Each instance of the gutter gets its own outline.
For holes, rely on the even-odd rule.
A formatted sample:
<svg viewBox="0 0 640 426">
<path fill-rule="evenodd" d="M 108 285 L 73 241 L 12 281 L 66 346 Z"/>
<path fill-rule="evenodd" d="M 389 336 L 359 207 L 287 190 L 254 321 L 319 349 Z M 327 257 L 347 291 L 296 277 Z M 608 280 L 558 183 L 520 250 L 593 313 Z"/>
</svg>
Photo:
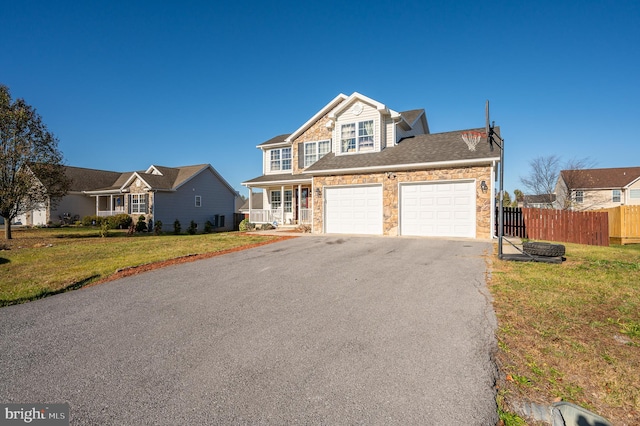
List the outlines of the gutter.
<svg viewBox="0 0 640 426">
<path fill-rule="evenodd" d="M 314 176 L 318 175 L 337 174 L 345 174 L 358 172 L 362 173 L 380 171 L 389 171 L 410 170 L 420 168 L 441 168 L 455 166 L 469 166 L 485 164 L 496 164 L 494 163 L 500 159 L 496 157 L 497 158 L 488 158 L 460 161 L 447 161 L 427 163 L 419 163 L 392 165 L 385 165 L 369 167 L 346 168 L 340 169 L 331 169 L 303 172 L 303 174 L 308 174 Z"/>
</svg>

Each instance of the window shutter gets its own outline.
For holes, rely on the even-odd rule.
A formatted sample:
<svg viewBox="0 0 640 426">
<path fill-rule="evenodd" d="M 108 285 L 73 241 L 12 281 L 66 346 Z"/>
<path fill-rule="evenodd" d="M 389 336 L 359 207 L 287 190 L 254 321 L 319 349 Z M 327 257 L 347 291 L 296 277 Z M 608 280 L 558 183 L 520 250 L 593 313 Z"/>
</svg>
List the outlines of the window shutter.
<svg viewBox="0 0 640 426">
<path fill-rule="evenodd" d="M 143 213 L 148 214 L 149 212 L 149 194 L 145 194 L 144 198 L 145 200 L 145 212 Z"/>
<path fill-rule="evenodd" d="M 304 142 L 300 142 L 299 144 L 298 142 L 298 168 L 300 169 L 304 169 Z"/>
</svg>

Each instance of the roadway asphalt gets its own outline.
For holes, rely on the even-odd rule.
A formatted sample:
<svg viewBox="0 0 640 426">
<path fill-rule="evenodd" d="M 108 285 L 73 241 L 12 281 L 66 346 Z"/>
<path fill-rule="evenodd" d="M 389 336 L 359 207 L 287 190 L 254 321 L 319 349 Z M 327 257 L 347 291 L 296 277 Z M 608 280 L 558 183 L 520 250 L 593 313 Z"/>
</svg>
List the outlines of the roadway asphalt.
<svg viewBox="0 0 640 426">
<path fill-rule="evenodd" d="M 69 403 L 72 424 L 128 425 L 225 424 L 351 424 L 494 425 L 497 420 L 494 383 L 497 371 L 492 359 L 496 322 L 485 282 L 486 264 L 483 255 L 491 251 L 490 242 L 406 238 L 314 236 L 294 239 L 200 261 L 170 267 L 33 302 L 0 309 L 0 403 Z"/>
</svg>

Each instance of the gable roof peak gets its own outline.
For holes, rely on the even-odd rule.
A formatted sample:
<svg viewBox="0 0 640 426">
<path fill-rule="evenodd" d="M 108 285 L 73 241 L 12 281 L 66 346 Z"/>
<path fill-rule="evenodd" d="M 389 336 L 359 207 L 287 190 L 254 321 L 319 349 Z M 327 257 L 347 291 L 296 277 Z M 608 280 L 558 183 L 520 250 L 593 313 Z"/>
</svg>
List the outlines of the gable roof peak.
<svg viewBox="0 0 640 426">
<path fill-rule="evenodd" d="M 349 98 L 344 94 L 340 93 L 333 99 L 321 109 L 299 128 L 291 134 L 285 139 L 288 143 L 292 142 L 297 137 L 305 131 L 315 123 L 322 117 L 328 113 Z"/>
</svg>

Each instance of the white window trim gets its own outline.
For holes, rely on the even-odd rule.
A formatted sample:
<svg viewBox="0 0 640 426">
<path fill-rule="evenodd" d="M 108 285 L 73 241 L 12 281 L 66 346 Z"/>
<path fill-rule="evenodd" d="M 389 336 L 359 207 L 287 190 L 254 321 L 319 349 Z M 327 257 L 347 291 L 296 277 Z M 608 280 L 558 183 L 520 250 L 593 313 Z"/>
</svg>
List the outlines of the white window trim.
<svg viewBox="0 0 640 426">
<path fill-rule="evenodd" d="M 621 202 L 622 198 L 622 191 L 618 189 L 613 189 L 612 192 L 612 202 L 619 203 Z M 617 192 L 617 196 L 616 195 Z M 617 198 L 617 201 L 616 199 Z"/>
<path fill-rule="evenodd" d="M 146 194 L 131 194 L 130 203 L 131 203 L 130 210 L 132 214 L 146 214 L 147 212 L 146 198 Z"/>
<path fill-rule="evenodd" d="M 340 125 L 338 132 L 338 136 L 339 145 L 338 150 L 340 154 L 353 154 L 363 152 L 371 152 L 375 150 L 375 136 L 376 120 L 372 119 L 354 122 L 344 123 Z M 353 138 L 343 138 L 343 129 L 347 126 L 351 126 L 354 125 L 354 133 Z M 360 135 L 361 128 L 365 123 L 371 123 L 372 128 L 371 130 L 372 134 Z M 342 142 L 348 139 L 354 139 L 355 147 L 352 149 L 345 150 Z M 364 150 L 362 147 L 364 139 L 369 137 L 373 138 L 370 143 L 371 147 L 367 142 L 367 146 Z"/>
<path fill-rule="evenodd" d="M 195 201 L 195 207 L 198 208 L 202 207 L 202 197 L 200 195 L 196 195 L 195 198 L 194 203 Z"/>
<path fill-rule="evenodd" d="M 291 147 L 284 147 L 282 148 L 276 148 L 268 150 L 268 164 L 270 172 L 284 172 L 292 170 L 292 152 Z M 283 167 L 285 161 L 288 161 L 288 168 Z M 277 158 L 274 158 L 274 155 L 277 151 Z M 285 158 L 285 152 L 288 152 L 288 156 Z M 277 167 L 274 167 L 274 164 L 277 164 Z"/>
<path fill-rule="evenodd" d="M 325 155 L 331 151 L 331 139 L 325 139 L 327 140 L 312 141 L 304 143 L 304 166 L 305 168 L 310 166 L 316 162 Z M 320 151 L 320 144 L 324 144 L 328 147 L 327 151 L 321 154 Z M 314 146 L 313 150 L 314 152 L 309 154 L 307 153 L 308 147 L 311 147 L 312 145 Z"/>
<path fill-rule="evenodd" d="M 584 191 L 580 190 L 576 190 L 575 193 L 575 198 L 574 196 L 575 201 L 577 204 L 581 204 L 584 203 Z"/>
</svg>

